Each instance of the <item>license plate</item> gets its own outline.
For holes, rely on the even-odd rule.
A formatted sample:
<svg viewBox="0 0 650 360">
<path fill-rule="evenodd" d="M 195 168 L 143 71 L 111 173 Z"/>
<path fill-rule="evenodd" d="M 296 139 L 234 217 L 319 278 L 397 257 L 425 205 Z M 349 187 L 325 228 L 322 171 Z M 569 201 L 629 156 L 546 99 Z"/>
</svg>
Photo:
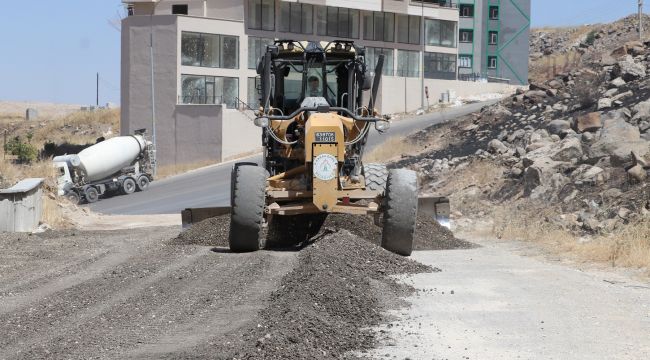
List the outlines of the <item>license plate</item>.
<svg viewBox="0 0 650 360">
<path fill-rule="evenodd" d="M 335 132 L 315 132 L 315 142 L 319 142 L 332 143 L 336 142 L 336 139 Z"/>
</svg>

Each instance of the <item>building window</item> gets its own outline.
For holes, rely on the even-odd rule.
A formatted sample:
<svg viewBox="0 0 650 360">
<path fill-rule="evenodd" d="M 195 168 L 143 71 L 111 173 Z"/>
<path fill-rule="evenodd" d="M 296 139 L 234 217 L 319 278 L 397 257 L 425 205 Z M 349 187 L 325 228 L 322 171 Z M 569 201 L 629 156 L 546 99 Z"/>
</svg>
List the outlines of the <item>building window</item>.
<svg viewBox="0 0 650 360">
<path fill-rule="evenodd" d="M 474 17 L 474 5 L 470 4 L 460 4 L 459 7 L 460 13 L 460 17 Z"/>
<path fill-rule="evenodd" d="M 279 31 L 303 34 L 313 34 L 313 5 L 305 4 L 281 2 L 281 15 L 278 27 L 279 27 Z"/>
<path fill-rule="evenodd" d="M 492 20 L 498 20 L 499 18 L 499 7 L 497 6 L 490 6 L 489 9 L 489 19 Z"/>
<path fill-rule="evenodd" d="M 261 38 L 249 36 L 248 39 L 248 69 L 257 69 L 257 65 L 262 56 L 265 52 L 268 45 L 274 44 L 274 40 L 272 39 Z"/>
<path fill-rule="evenodd" d="M 364 12 L 364 39 L 377 41 L 394 42 L 395 38 L 395 13 L 373 12 Z"/>
<path fill-rule="evenodd" d="M 181 15 L 188 15 L 188 5 L 186 4 L 182 5 L 172 5 L 172 14 Z"/>
<path fill-rule="evenodd" d="M 472 68 L 473 66 L 473 55 L 459 55 L 458 62 L 458 66 L 461 68 Z"/>
<path fill-rule="evenodd" d="M 456 23 L 457 22 L 431 19 L 427 19 L 425 23 L 426 27 L 426 45 L 449 47 L 456 47 Z"/>
<path fill-rule="evenodd" d="M 488 38 L 488 44 L 491 45 L 497 45 L 498 41 L 498 32 L 496 31 L 489 31 Z"/>
<path fill-rule="evenodd" d="M 498 64 L 497 57 L 495 56 L 488 56 L 488 68 L 491 69 L 496 69 Z"/>
<path fill-rule="evenodd" d="M 398 50 L 397 76 L 406 77 L 420 77 L 420 53 L 416 51 Z"/>
<path fill-rule="evenodd" d="M 398 42 L 402 43 L 415 44 L 421 44 L 420 40 L 421 24 L 419 16 L 399 15 L 397 17 L 397 24 Z"/>
<path fill-rule="evenodd" d="M 275 0 L 248 0 L 248 29 L 275 31 Z"/>
<path fill-rule="evenodd" d="M 181 74 L 182 93 L 180 101 L 181 104 L 225 104 L 230 108 L 236 108 L 239 91 L 239 79 L 230 77 L 220 77 L 197 75 L 189 75 Z"/>
<path fill-rule="evenodd" d="M 368 47 L 366 50 L 366 58 L 365 56 L 366 65 L 370 71 L 374 71 L 376 67 L 378 59 L 380 55 L 384 55 L 385 58 L 382 71 L 382 74 L 388 76 L 394 76 L 394 49 Z"/>
<path fill-rule="evenodd" d="M 318 35 L 346 38 L 359 38 L 359 19 L 360 15 L 359 10 L 344 8 L 318 6 L 316 9 L 317 14 L 316 15 L 317 31 Z"/>
<path fill-rule="evenodd" d="M 459 32 L 459 42 L 464 43 L 469 43 L 473 42 L 473 30 L 471 29 L 461 29 Z"/>
<path fill-rule="evenodd" d="M 239 68 L 239 37 L 223 35 L 186 32 L 182 32 L 181 43 L 181 64 L 187 66 L 193 66 L 234 69 Z"/>
<path fill-rule="evenodd" d="M 260 90 L 261 83 L 259 77 L 249 77 L 247 83 L 247 103 L 249 108 L 256 110 L 260 107 L 260 97 L 261 99 Z"/>
<path fill-rule="evenodd" d="M 455 79 L 457 70 L 456 61 L 456 54 L 432 53 L 428 52 L 424 54 L 424 77 L 432 79 Z"/>
</svg>

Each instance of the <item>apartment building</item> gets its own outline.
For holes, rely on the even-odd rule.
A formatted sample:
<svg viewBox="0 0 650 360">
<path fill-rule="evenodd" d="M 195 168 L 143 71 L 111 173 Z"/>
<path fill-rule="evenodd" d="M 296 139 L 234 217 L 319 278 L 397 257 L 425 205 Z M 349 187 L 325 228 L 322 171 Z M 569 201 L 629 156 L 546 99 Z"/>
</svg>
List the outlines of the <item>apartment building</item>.
<svg viewBox="0 0 650 360">
<path fill-rule="evenodd" d="M 459 79 L 471 80 L 477 78 L 490 78 L 496 80 L 507 81 L 512 84 L 523 85 L 528 84 L 529 33 L 531 0 L 459 0 L 459 40 L 458 75 Z"/>
<path fill-rule="evenodd" d="M 122 131 L 126 133 L 139 128 L 152 128 L 155 121 L 159 163 L 164 165 L 201 161 L 207 159 L 222 161 L 259 148 L 259 132 L 238 108 L 257 107 L 258 98 L 256 65 L 267 44 L 277 39 L 320 41 L 348 39 L 366 47 L 366 62 L 373 68 L 380 54 L 385 55 L 384 75 L 377 105 L 385 113 L 411 111 L 438 101 L 442 92 L 452 90 L 461 95 L 468 95 L 486 90 L 487 85 L 458 81 L 458 34 L 460 16 L 458 4 L 449 0 L 129 0 L 123 0 L 129 14 L 122 22 Z M 425 87 L 431 98 L 424 99 Z"/>
</svg>

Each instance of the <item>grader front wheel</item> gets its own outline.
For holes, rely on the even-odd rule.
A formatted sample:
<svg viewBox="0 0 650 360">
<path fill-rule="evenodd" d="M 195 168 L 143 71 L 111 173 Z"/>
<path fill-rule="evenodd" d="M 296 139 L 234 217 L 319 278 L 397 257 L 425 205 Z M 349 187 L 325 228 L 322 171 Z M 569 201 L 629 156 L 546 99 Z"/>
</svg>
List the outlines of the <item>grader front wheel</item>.
<svg viewBox="0 0 650 360">
<path fill-rule="evenodd" d="M 418 201 L 417 194 L 417 176 L 414 171 L 402 169 L 389 170 L 385 199 L 385 207 L 383 219 L 382 247 L 390 251 L 400 255 L 407 256 L 411 255 L 413 247 L 413 241 L 416 223 Z"/>
<path fill-rule="evenodd" d="M 265 247 L 265 240 L 261 235 L 264 219 L 265 194 L 266 180 L 268 177 L 268 172 L 262 167 L 248 165 L 248 166 L 236 166 L 232 177 L 231 222 L 229 236 L 229 243 L 231 251 L 236 252 L 250 252 L 258 250 Z"/>
</svg>

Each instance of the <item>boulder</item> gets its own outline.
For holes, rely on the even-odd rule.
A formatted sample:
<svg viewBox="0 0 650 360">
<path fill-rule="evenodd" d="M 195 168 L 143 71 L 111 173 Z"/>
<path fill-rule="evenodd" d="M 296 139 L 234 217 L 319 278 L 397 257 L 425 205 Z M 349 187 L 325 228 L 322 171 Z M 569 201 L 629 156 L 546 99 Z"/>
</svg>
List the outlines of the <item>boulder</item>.
<svg viewBox="0 0 650 360">
<path fill-rule="evenodd" d="M 627 172 L 630 178 L 631 182 L 635 183 L 642 182 L 646 179 L 648 175 L 646 171 L 642 166 L 638 164 L 634 166 L 627 170 Z"/>
<path fill-rule="evenodd" d="M 625 85 L 626 83 L 627 82 L 620 77 L 618 77 L 616 78 L 610 82 L 610 86 L 611 85 L 614 87 L 620 87 Z"/>
<path fill-rule="evenodd" d="M 617 88 L 625 85 L 627 83 L 620 77 L 618 77 L 616 78 L 610 82 L 610 85 Z"/>
<path fill-rule="evenodd" d="M 628 124 L 620 112 L 611 112 L 607 114 L 609 118 L 604 121 L 604 125 L 600 137 L 589 149 L 589 157 L 595 159 L 610 156 L 611 162 L 613 166 L 622 166 L 627 162 L 632 160 L 631 152 L 643 157 L 650 152 L 650 142 L 641 139 L 639 129 L 635 126 Z"/>
<path fill-rule="evenodd" d="M 632 110 L 633 117 L 632 119 L 636 121 L 642 121 L 650 119 L 650 100 L 645 100 L 647 101 L 640 102 L 633 107 Z"/>
<path fill-rule="evenodd" d="M 603 94 L 604 96 L 609 98 L 617 94 L 618 92 L 618 88 L 612 88 L 608 90 Z"/>
<path fill-rule="evenodd" d="M 524 183 L 524 196 L 530 196 L 535 188 L 541 185 L 542 173 L 542 169 L 535 167 L 529 167 L 525 170 L 523 179 Z"/>
<path fill-rule="evenodd" d="M 642 64 L 635 63 L 633 57 L 628 54 L 623 60 L 618 62 L 614 67 L 612 74 L 620 77 L 627 82 L 642 78 L 646 76 L 646 70 L 644 65 Z"/>
<path fill-rule="evenodd" d="M 488 144 L 488 150 L 493 153 L 499 154 L 503 154 L 507 152 L 509 150 L 507 146 L 497 139 L 492 139 Z"/>
<path fill-rule="evenodd" d="M 554 89 L 558 89 L 563 87 L 563 83 L 555 78 L 548 83 L 548 87 L 549 86 Z"/>
<path fill-rule="evenodd" d="M 544 98 L 548 96 L 546 92 L 547 91 L 539 90 L 528 90 L 524 95 L 524 99 L 535 99 L 533 100 Z"/>
<path fill-rule="evenodd" d="M 575 125 L 575 130 L 580 133 L 587 132 L 591 132 L 599 130 L 602 126 L 601 115 L 597 112 L 593 112 L 584 115 L 578 116 Z"/>
<path fill-rule="evenodd" d="M 596 166 L 592 166 L 585 164 L 581 164 L 571 175 L 574 181 L 583 183 L 588 182 L 593 182 L 597 179 L 598 175 L 603 174 L 604 170 L 601 168 Z"/>
<path fill-rule="evenodd" d="M 551 159 L 555 161 L 563 162 L 567 162 L 571 161 L 575 159 L 579 159 L 583 156 L 583 152 L 581 142 L 578 138 L 572 137 L 567 137 L 560 142 L 560 148 L 558 149 L 552 154 Z"/>
<path fill-rule="evenodd" d="M 570 125 L 569 121 L 563 120 L 552 120 L 547 126 L 548 131 L 552 134 L 560 134 L 562 131 L 567 130 L 571 128 L 571 123 Z"/>
<path fill-rule="evenodd" d="M 612 99 L 608 98 L 602 98 L 598 100 L 598 110 L 602 110 L 607 109 L 612 107 Z"/>
</svg>

